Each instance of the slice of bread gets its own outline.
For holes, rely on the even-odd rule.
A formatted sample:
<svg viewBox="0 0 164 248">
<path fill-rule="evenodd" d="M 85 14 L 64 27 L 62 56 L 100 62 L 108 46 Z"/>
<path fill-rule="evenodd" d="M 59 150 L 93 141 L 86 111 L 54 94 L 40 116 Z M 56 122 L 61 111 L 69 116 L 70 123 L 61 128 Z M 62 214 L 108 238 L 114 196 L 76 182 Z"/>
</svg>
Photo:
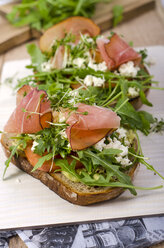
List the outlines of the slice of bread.
<svg viewBox="0 0 164 248">
<path fill-rule="evenodd" d="M 26 158 L 22 152 L 22 154 L 17 157 L 17 156 L 12 157 L 12 162 L 19 168 L 30 175 L 39 180 L 49 188 L 61 197 L 66 200 L 74 204 L 81 205 L 89 205 L 95 203 L 109 200 L 115 198 L 125 191 L 123 190 L 126 190 L 122 188 L 100 187 L 92 187 L 85 185 L 81 183 L 74 182 L 70 180 L 61 173 L 60 172 L 56 173 L 48 173 L 38 170 L 32 172 L 33 167 L 31 165 Z M 11 140 L 10 137 L 11 135 L 6 134 L 2 134 L 1 138 L 1 142 L 3 146 L 6 156 L 9 157 L 10 153 L 9 148 L 11 144 Z M 129 174 L 132 179 L 134 175 L 134 173 L 139 163 L 135 163 L 128 173 Z M 136 139 L 135 142 L 136 144 Z"/>
</svg>

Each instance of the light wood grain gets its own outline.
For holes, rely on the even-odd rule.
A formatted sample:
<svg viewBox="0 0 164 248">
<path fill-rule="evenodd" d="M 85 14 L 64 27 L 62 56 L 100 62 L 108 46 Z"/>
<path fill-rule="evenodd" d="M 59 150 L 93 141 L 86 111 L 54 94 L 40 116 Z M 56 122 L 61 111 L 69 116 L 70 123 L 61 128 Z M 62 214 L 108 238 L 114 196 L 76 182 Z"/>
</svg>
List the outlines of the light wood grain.
<svg viewBox="0 0 164 248">
<path fill-rule="evenodd" d="M 152 10 L 151 10 L 138 17 L 133 19 L 130 22 L 126 22 L 121 24 L 117 27 L 111 30 L 117 33 L 122 34 L 127 41 L 133 41 L 134 47 L 137 46 L 143 46 L 160 45 L 164 45 L 164 22 L 162 22 L 158 15 L 156 11 Z M 109 35 L 109 31 L 105 33 L 105 35 Z"/>
<path fill-rule="evenodd" d="M 123 0 L 125 1 L 119 0 L 115 0 L 110 3 L 106 4 L 103 3 L 97 4 L 95 15 L 94 14 L 93 19 L 96 23 L 96 24 L 100 26 L 101 30 L 105 31 L 106 30 L 112 27 L 113 17 L 113 9 L 114 5 L 121 5 L 123 8 L 123 21 L 131 19 L 140 15 L 141 13 L 146 12 L 150 9 L 154 9 L 155 3 L 155 1 L 153 0 Z"/>
<path fill-rule="evenodd" d="M 18 237 L 20 236 L 15 236 L 11 238 L 9 242 L 9 248 L 27 248 L 27 247 L 23 241 Z"/>
<path fill-rule="evenodd" d="M 6 19 L 4 17 L 0 16 L 0 26 L 1 34 L 3 34 L 4 35 L 0 35 L 0 54 L 8 50 L 13 47 L 18 45 L 30 39 L 32 36 L 31 32 L 29 27 L 25 26 L 27 27 L 16 28 L 10 25 Z"/>
<path fill-rule="evenodd" d="M 104 4 L 98 4 L 96 10 L 94 17 L 93 15 L 93 20 L 98 24 L 103 31 L 108 29 L 113 26 L 112 25 L 113 14 L 112 11 L 114 5 L 122 5 L 123 7 L 124 12 L 124 16 L 123 20 L 128 20 L 133 18 L 137 16 L 143 12 L 147 12 L 150 9 L 154 8 L 154 6 L 155 0 L 123 0 L 125 1 L 119 0 L 115 0 L 110 3 Z M 37 38 L 40 37 L 41 33 L 36 30 L 32 29 L 32 31 L 27 25 L 26 27 L 16 28 L 11 25 L 7 20 L 1 17 L 0 24 L 1 31 L 3 34 L 0 38 L 0 53 L 2 53 L 20 44 L 33 38 Z M 14 5 L 15 4 L 6 4 L 8 5 L 0 6 L 0 14 L 4 16 L 9 13 Z"/>
<path fill-rule="evenodd" d="M 161 244 L 154 245 L 148 248 L 164 248 L 164 242 L 159 243 Z"/>
<path fill-rule="evenodd" d="M 15 7 L 15 4 L 19 3 L 17 2 L 13 3 L 10 3 L 3 5 L 0 6 L 0 14 L 4 16 L 5 16 L 10 13 L 13 7 L 14 5 Z"/>
</svg>

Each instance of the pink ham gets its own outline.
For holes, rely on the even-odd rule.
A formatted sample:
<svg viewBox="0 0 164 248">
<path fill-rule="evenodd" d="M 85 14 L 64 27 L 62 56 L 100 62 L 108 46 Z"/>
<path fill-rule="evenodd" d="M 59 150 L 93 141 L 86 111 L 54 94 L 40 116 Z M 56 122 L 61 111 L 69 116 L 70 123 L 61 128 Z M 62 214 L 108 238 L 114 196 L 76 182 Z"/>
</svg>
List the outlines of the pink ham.
<svg viewBox="0 0 164 248">
<path fill-rule="evenodd" d="M 105 39 L 103 38 L 99 38 L 96 40 L 98 48 L 104 61 L 105 61 L 107 65 L 109 70 L 112 70 L 118 68 L 120 65 L 129 61 L 134 61 L 134 63 L 138 65 L 140 63 L 141 59 L 141 55 L 139 54 L 123 40 L 116 34 L 114 34 L 111 38 L 110 40 Z"/>
<path fill-rule="evenodd" d="M 92 145 L 96 143 L 108 134 L 113 129 L 115 129 L 119 127 L 120 123 L 120 118 L 116 115 L 117 114 L 109 109 L 96 106 L 91 106 L 80 103 L 76 112 L 70 115 L 66 123 L 70 125 L 66 130 L 67 136 L 71 145 L 72 150 L 81 150 L 91 146 Z M 85 112 L 89 113 L 86 115 L 82 114 Z"/>
<path fill-rule="evenodd" d="M 32 91 L 33 88 L 31 86 L 27 85 L 23 85 L 17 92 L 16 99 L 16 105 L 18 105 L 21 101 L 28 93 Z"/>
<path fill-rule="evenodd" d="M 23 98 L 17 106 L 14 112 L 13 112 L 4 128 L 4 131 L 10 133 L 35 133 L 39 131 L 43 128 L 50 126 L 49 125 L 48 121 L 52 121 L 52 115 L 50 111 L 50 102 L 46 99 L 47 96 L 45 92 L 41 90 L 40 91 L 35 88 L 34 88 Z"/>
</svg>

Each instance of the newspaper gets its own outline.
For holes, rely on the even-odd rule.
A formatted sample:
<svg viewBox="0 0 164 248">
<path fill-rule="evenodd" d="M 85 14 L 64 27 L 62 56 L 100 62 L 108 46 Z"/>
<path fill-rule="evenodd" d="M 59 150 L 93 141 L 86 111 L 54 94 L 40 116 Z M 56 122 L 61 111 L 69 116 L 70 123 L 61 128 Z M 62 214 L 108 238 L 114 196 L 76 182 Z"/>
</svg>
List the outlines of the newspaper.
<svg viewBox="0 0 164 248">
<path fill-rule="evenodd" d="M 159 217 L 150 217 L 142 218 L 100 222 L 75 225 L 59 226 L 42 228 L 42 229 L 27 230 L 7 231 L 9 232 L 1 231 L 0 234 L 0 248 L 7 248 L 10 237 L 18 234 L 24 242 L 28 248 L 83 248 L 145 248 L 158 243 L 164 241 L 164 216 Z"/>
</svg>

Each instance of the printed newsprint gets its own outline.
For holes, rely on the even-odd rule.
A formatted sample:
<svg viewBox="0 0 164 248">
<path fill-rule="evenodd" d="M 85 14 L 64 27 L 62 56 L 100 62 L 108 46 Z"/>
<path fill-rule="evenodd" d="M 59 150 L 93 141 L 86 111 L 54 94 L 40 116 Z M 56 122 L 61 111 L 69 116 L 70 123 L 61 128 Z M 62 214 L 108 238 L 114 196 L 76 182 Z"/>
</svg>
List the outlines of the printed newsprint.
<svg viewBox="0 0 164 248">
<path fill-rule="evenodd" d="M 7 232 L 0 231 L 0 248 L 8 248 L 8 243 L 9 237 L 13 236 L 18 234 L 27 246 L 29 248 L 84 248 L 145 248 L 158 243 L 164 241 L 164 216 L 160 217 L 149 217 L 145 218 L 131 219 L 115 221 L 108 221 L 77 225 L 72 225 L 52 227 L 40 229 L 30 230 L 22 230 Z"/>
</svg>

